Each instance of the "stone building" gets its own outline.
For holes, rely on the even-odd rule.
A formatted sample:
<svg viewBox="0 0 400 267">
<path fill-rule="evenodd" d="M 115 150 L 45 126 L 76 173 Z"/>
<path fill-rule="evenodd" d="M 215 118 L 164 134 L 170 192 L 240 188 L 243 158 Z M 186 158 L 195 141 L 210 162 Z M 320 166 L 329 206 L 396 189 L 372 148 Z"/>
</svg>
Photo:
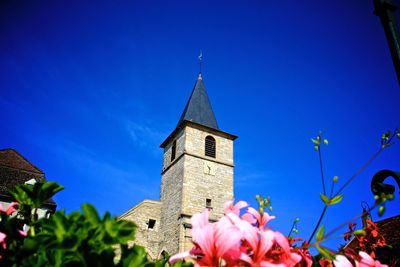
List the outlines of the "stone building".
<svg viewBox="0 0 400 267">
<path fill-rule="evenodd" d="M 37 167 L 19 153 L 14 149 L 0 149 L 0 201 L 1 205 L 6 209 L 13 199 L 9 192 L 14 190 L 15 186 L 22 184 L 33 184 L 37 182 L 45 182 L 45 174 Z M 40 217 L 46 216 L 51 213 L 54 213 L 56 209 L 56 203 L 50 198 L 38 211 Z"/>
<path fill-rule="evenodd" d="M 206 208 L 210 210 L 210 220 L 215 221 L 223 216 L 223 204 L 227 201 L 233 199 L 233 183 L 234 169 L 233 146 L 236 136 L 223 131 L 219 128 L 206 92 L 201 73 L 199 75 L 193 90 L 176 127 L 160 146 L 164 151 L 163 162 L 161 174 L 161 184 L 160 201 L 150 200 L 144 200 L 120 216 L 121 219 L 134 221 L 138 227 L 135 243 L 144 246 L 152 259 L 159 258 L 164 251 L 171 254 L 187 250 L 192 247 L 191 238 L 191 216 L 202 211 Z"/>
</svg>

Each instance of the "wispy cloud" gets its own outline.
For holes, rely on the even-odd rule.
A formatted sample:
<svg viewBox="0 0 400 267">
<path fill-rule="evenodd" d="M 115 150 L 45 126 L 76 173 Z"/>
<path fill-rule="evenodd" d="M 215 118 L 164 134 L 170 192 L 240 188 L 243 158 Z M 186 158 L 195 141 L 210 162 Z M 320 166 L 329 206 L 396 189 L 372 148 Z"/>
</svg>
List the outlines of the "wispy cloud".
<svg viewBox="0 0 400 267">
<path fill-rule="evenodd" d="M 161 143 L 163 139 L 166 135 L 155 128 L 148 125 L 139 124 L 132 121 L 126 121 L 125 120 L 124 125 L 130 136 L 133 143 L 142 147 L 154 147 L 158 148 L 159 143 Z"/>
<path fill-rule="evenodd" d="M 235 185 L 239 187 L 244 187 L 248 186 L 250 187 L 254 187 L 254 185 L 263 185 L 267 184 L 269 185 L 278 179 L 279 179 L 279 175 L 276 174 L 271 172 L 272 173 L 264 172 L 248 172 L 250 173 L 239 174 L 235 175 Z"/>
<path fill-rule="evenodd" d="M 145 198 L 157 199 L 159 192 L 153 189 L 158 188 L 159 178 L 156 173 L 154 177 L 149 177 L 153 172 L 148 173 L 139 166 L 133 163 L 118 159 L 111 161 L 102 157 L 102 152 L 96 151 L 83 145 L 68 139 L 59 138 L 47 138 L 44 143 L 44 139 L 36 140 L 36 145 L 47 150 L 58 159 L 61 159 L 67 168 L 75 173 L 77 177 L 72 178 L 74 182 L 70 183 L 71 178 L 68 181 L 64 180 L 68 177 L 62 177 L 60 182 L 69 183 L 69 194 L 77 190 L 81 190 L 82 186 L 89 188 L 95 188 L 96 192 L 92 192 L 88 191 L 85 196 L 80 197 L 91 199 L 98 199 L 95 201 L 104 201 L 106 209 L 111 210 L 119 214 L 126 208 Z M 122 197 L 128 200 L 124 205 L 113 203 L 121 200 Z M 80 200 L 82 202 L 87 200 Z"/>
<path fill-rule="evenodd" d="M 140 118 L 133 119 L 129 118 L 122 113 L 110 112 L 106 115 L 116 121 L 129 137 L 132 145 L 143 150 L 143 151 L 148 152 L 154 157 L 160 157 L 160 150 L 159 146 L 162 142 L 168 135 L 168 131 L 164 129 L 163 125 L 160 124 L 150 119 L 144 120 Z"/>
</svg>

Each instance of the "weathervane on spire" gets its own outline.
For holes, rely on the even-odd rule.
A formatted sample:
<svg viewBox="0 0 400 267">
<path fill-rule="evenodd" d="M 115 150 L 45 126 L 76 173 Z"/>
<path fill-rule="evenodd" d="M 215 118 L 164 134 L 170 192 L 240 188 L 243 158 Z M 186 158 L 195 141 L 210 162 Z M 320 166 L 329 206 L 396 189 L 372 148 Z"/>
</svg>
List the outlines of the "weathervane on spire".
<svg viewBox="0 0 400 267">
<path fill-rule="evenodd" d="M 199 73 L 201 76 L 202 65 L 202 61 L 203 57 L 201 49 L 198 57 L 199 69 Z"/>
</svg>

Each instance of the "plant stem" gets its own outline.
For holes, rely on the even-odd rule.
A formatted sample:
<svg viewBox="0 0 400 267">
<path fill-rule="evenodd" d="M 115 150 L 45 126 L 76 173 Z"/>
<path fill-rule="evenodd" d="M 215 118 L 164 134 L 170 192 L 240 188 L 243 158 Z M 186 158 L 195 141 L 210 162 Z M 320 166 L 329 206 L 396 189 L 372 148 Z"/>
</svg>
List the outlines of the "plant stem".
<svg viewBox="0 0 400 267">
<path fill-rule="evenodd" d="M 325 179 L 324 178 L 323 163 L 321 150 L 321 146 L 319 146 L 318 151 L 319 158 L 320 168 L 322 183 L 323 190 L 323 194 L 326 195 Z"/>
<path fill-rule="evenodd" d="M 328 207 L 328 205 L 325 205 L 323 210 L 317 223 L 308 241 L 308 243 L 311 243 L 311 241 L 320 225 L 325 214 Z"/>
<path fill-rule="evenodd" d="M 379 151 L 375 152 L 373 156 L 359 169 L 348 179 L 342 187 L 338 190 L 334 196 L 334 197 L 338 195 L 347 187 L 349 183 L 355 179 L 362 171 L 364 171 L 367 166 L 382 152 L 385 147 L 386 146 L 382 146 L 377 150 Z"/>
<path fill-rule="evenodd" d="M 329 199 L 332 199 L 332 196 L 335 184 L 334 180 L 332 178 L 332 183 L 330 192 Z"/>
<path fill-rule="evenodd" d="M 360 213 L 362 214 L 356 216 L 345 222 L 340 225 L 332 230 L 323 237 L 326 238 L 328 237 L 343 227 L 356 220 L 362 217 L 363 213 Z M 368 210 L 369 212 L 376 208 L 378 206 L 376 205 L 373 206 Z"/>
<path fill-rule="evenodd" d="M 294 221 L 288 235 L 287 234 L 288 238 L 291 234 L 295 226 L 296 222 Z"/>
</svg>

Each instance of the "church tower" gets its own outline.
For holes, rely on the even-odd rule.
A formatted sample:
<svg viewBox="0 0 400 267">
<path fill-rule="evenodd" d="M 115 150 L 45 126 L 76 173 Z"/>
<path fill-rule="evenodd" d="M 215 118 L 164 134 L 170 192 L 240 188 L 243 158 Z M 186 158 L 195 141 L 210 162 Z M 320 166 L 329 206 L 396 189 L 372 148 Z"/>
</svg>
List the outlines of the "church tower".
<svg viewBox="0 0 400 267">
<path fill-rule="evenodd" d="M 146 199 L 131 208 L 119 217 L 119 219 L 133 221 L 137 226 L 136 239 L 129 244 L 137 244 L 145 247 L 149 257 L 153 259 L 161 258 L 165 251 L 172 255 L 192 248 L 191 237 L 191 217 L 196 213 L 200 213 L 206 208 L 210 210 L 210 221 L 216 221 L 223 216 L 223 206 L 225 202 L 233 199 L 233 177 L 234 173 L 233 142 L 238 137 L 223 131 L 219 128 L 206 92 L 201 74 L 199 74 L 193 90 L 175 129 L 160 146 L 164 149 L 163 163 L 161 175 L 161 186 L 160 201 Z"/>
<path fill-rule="evenodd" d="M 223 216 L 223 206 L 225 202 L 233 199 L 233 177 L 234 173 L 233 142 L 237 136 L 224 132 L 219 128 L 206 92 L 201 74 L 199 74 L 193 90 L 175 129 L 160 146 L 164 151 L 161 184 L 161 191 L 160 232 L 161 236 L 160 249 L 172 254 L 192 248 L 191 237 L 191 216 L 202 211 L 206 208 L 210 210 L 210 220 L 215 221 Z"/>
</svg>

